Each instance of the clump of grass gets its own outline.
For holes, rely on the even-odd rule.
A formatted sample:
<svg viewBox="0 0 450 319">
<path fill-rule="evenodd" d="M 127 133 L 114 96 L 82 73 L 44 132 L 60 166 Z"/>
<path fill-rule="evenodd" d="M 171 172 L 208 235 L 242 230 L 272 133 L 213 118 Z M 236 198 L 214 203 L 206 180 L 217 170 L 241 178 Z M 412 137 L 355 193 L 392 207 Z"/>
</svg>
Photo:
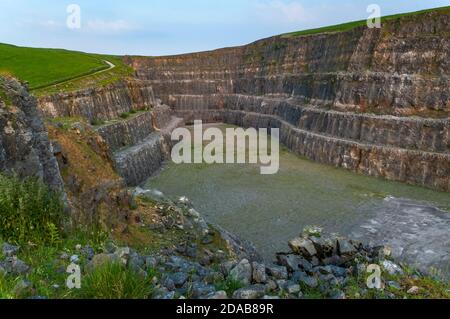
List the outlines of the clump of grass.
<svg viewBox="0 0 450 319">
<path fill-rule="evenodd" d="M 40 181 L 34 178 L 29 178 L 22 180 L 15 176 L 11 177 L 0 175 L 0 233 L 2 238 L 10 242 L 19 243 L 26 243 L 31 242 L 37 244 L 41 243 L 50 244 L 57 244 L 60 239 L 61 226 L 63 221 L 63 215 L 64 207 L 59 195 L 51 190 Z"/>
<path fill-rule="evenodd" d="M 0 73 L 0 100 L 4 102 L 4 103 L 7 107 L 12 105 L 12 101 L 11 99 L 5 91 L 3 87 L 2 88 L 4 80 L 1 76 L 1 71 Z"/>
<path fill-rule="evenodd" d="M 76 297 L 88 299 L 145 299 L 150 298 L 153 290 L 149 279 L 146 279 L 131 269 L 124 266 L 118 263 L 106 263 L 86 275 L 82 279 L 82 285 L 80 290 L 76 293 Z"/>
<path fill-rule="evenodd" d="M 244 287 L 243 283 L 230 277 L 229 277 L 224 280 L 216 283 L 215 287 L 217 291 L 224 291 L 228 294 L 227 295 L 231 297 L 235 291 L 236 291 Z"/>
<path fill-rule="evenodd" d="M 90 122 L 92 126 L 100 126 L 106 123 L 105 122 L 105 121 L 97 119 L 92 119 L 94 120 L 90 120 L 92 121 Z"/>
<path fill-rule="evenodd" d="M 125 119 L 129 118 L 130 117 L 130 113 L 129 112 L 125 112 L 121 114 L 120 113 L 120 118 Z"/>
</svg>

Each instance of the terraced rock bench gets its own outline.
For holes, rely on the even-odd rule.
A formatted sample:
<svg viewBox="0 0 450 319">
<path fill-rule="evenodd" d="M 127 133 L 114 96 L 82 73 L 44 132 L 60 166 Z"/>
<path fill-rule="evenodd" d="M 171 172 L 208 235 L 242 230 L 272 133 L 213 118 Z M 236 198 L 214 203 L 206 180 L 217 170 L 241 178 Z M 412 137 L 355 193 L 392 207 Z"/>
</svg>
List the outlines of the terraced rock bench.
<svg viewBox="0 0 450 319">
<path fill-rule="evenodd" d="M 125 180 L 127 185 L 134 186 L 139 185 L 159 170 L 162 164 L 169 156 L 171 145 L 170 135 L 172 130 L 184 123 L 183 119 L 174 117 L 170 108 L 161 105 L 156 107 L 151 111 L 144 112 L 123 120 L 117 120 L 97 128 L 98 133 L 104 138 L 113 154 L 113 160 L 117 171 Z"/>
</svg>

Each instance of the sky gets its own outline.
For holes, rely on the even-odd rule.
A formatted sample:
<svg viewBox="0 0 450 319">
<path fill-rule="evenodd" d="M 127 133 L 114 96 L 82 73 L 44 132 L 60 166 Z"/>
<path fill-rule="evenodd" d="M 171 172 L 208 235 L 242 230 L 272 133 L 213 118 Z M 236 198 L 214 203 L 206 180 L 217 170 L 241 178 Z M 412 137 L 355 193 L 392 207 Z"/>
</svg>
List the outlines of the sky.
<svg viewBox="0 0 450 319">
<path fill-rule="evenodd" d="M 139 0 L 0 0 L 0 42 L 33 47 L 60 48 L 97 53 L 157 56 L 193 52 L 246 44 L 262 38 L 284 33 L 368 18 L 367 7 L 371 4 L 379 4 L 382 15 L 394 14 L 450 5 L 450 0 L 307 0 Z M 68 7 L 74 3 L 80 10 L 79 21 L 74 11 L 68 12 Z"/>
</svg>

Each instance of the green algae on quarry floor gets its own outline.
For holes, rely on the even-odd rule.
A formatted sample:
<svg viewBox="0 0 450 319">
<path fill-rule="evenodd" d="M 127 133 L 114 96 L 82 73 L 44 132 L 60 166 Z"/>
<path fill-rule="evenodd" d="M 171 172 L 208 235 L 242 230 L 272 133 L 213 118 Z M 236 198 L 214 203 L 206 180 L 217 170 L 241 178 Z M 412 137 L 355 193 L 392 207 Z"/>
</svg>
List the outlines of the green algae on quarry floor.
<svg viewBox="0 0 450 319">
<path fill-rule="evenodd" d="M 369 235 L 370 240 L 391 244 L 399 257 L 403 257 L 409 262 L 415 263 L 421 250 L 436 253 L 425 258 L 427 266 L 438 266 L 446 271 L 450 254 L 448 238 L 444 233 L 450 231 L 450 197 L 448 193 L 439 192 L 423 188 L 356 174 L 345 170 L 312 162 L 298 156 L 283 148 L 280 155 L 280 171 L 274 175 L 260 175 L 259 165 L 225 164 L 185 164 L 177 165 L 170 163 L 157 175 L 147 182 L 147 187 L 157 189 L 170 197 L 186 196 L 192 200 L 195 206 L 209 221 L 217 224 L 247 240 L 251 241 L 265 258 L 272 259 L 275 252 L 287 250 L 286 242 L 297 235 L 306 225 L 318 225 L 324 227 L 326 231 L 344 234 Z M 391 242 L 384 242 L 383 232 L 391 235 Z M 400 226 L 405 237 L 395 236 L 395 232 Z M 416 247 L 407 240 L 422 242 L 420 247 Z M 425 222 L 415 228 L 407 223 Z M 226 125 L 215 125 L 224 129 Z M 377 224 L 381 227 L 368 227 Z"/>
</svg>

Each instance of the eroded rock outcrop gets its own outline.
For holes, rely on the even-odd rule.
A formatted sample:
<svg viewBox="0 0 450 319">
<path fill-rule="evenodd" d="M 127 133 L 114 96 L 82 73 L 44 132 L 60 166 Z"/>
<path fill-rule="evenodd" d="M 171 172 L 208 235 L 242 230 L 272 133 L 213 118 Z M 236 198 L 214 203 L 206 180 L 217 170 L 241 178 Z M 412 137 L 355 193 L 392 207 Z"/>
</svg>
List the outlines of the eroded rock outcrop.
<svg viewBox="0 0 450 319">
<path fill-rule="evenodd" d="M 132 78 L 127 78 L 104 87 L 83 90 L 71 93 L 63 93 L 39 98 L 39 106 L 43 113 L 48 117 L 81 117 L 89 119 L 91 121 L 104 121 L 116 119 L 121 115 L 133 111 L 147 109 L 157 104 L 156 103 L 151 85 L 145 81 Z"/>
<path fill-rule="evenodd" d="M 37 108 L 37 103 L 35 99 L 29 95 L 27 88 L 17 81 L 11 78 L 0 77 L 0 92 L 2 93 L 0 97 L 0 172 L 5 173 L 16 174 L 20 177 L 28 177 L 32 176 L 37 177 L 47 184 L 50 188 L 56 191 L 63 192 L 63 184 L 58 165 L 53 153 L 53 148 L 49 140 L 48 134 Z"/>
</svg>

